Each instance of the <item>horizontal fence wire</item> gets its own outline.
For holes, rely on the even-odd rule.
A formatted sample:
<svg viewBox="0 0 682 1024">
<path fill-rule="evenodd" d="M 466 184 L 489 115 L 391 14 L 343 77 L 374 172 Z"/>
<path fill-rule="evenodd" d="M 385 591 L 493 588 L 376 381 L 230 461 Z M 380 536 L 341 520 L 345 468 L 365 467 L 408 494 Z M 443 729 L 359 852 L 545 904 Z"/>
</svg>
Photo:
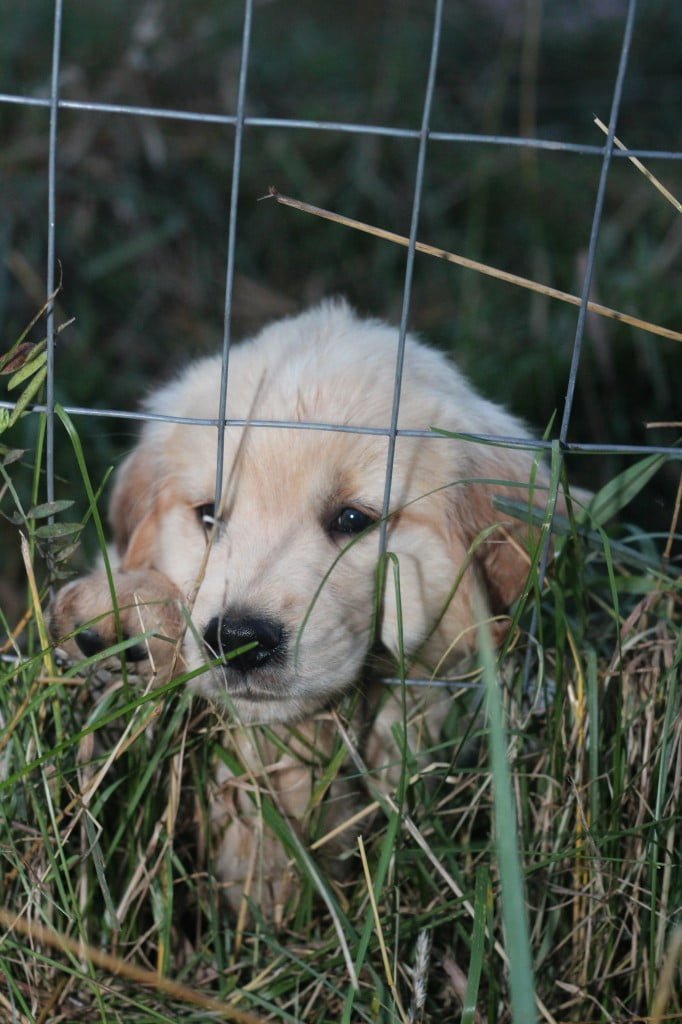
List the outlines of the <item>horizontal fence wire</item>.
<svg viewBox="0 0 682 1024">
<path fill-rule="evenodd" d="M 335 132 L 361 136 L 379 136 L 393 139 L 416 140 L 420 138 L 419 130 L 383 125 L 304 119 L 244 116 L 243 125 L 249 128 Z M 237 116 L 165 108 L 59 99 L 58 109 L 127 116 L 155 118 L 175 121 L 235 127 Z M 603 157 L 605 145 L 573 143 L 557 140 L 479 133 L 460 133 L 431 130 L 429 134 L 429 142 L 464 143 L 504 147 L 513 147 Z M 642 159 L 677 161 L 682 160 L 682 151 L 631 148 L 613 152 L 614 158 L 636 157 Z M 0 103 L 50 109 L 49 99 L 0 92 Z"/>
<path fill-rule="evenodd" d="M 63 409 L 70 416 L 89 418 L 112 419 L 133 422 L 163 422 L 200 427 L 219 427 L 222 423 L 225 427 L 333 432 L 390 437 L 392 428 L 319 422 L 279 420 L 202 417 L 191 417 L 131 410 L 101 409 L 80 406 L 64 405 Z M 682 448 L 667 446 L 566 441 L 559 445 L 562 451 L 575 454 L 596 456 L 613 454 L 618 455 L 658 454 L 668 456 L 672 459 L 682 459 Z M 493 444 L 501 447 L 548 452 L 552 450 L 553 441 L 526 436 L 518 437 L 462 432 L 456 435 L 457 439 L 474 443 Z M 438 430 L 397 428 L 396 437 L 429 439 L 437 442 L 450 439 L 452 435 Z M 27 407 L 30 413 L 48 413 L 47 404 L 33 404 Z M 16 403 L 0 399 L 0 409 L 13 410 Z"/>
<path fill-rule="evenodd" d="M 236 113 L 232 115 L 149 106 L 104 103 L 84 100 L 63 99 L 59 95 L 61 45 L 62 0 L 54 0 L 53 61 L 50 98 L 0 92 L 0 104 L 44 108 L 49 114 L 48 189 L 48 248 L 47 295 L 51 295 L 54 287 L 56 212 L 57 125 L 58 113 L 63 110 L 153 118 L 227 126 L 236 130 L 231 184 L 227 247 L 223 347 L 223 378 L 226 382 L 230 343 L 231 295 L 235 261 L 238 181 L 244 127 L 291 130 L 298 129 L 419 140 L 431 143 L 461 143 L 573 153 L 599 157 L 607 167 L 612 159 L 632 158 L 677 161 L 682 159 L 681 151 L 634 148 L 613 148 L 613 126 L 603 146 L 504 135 L 435 131 L 429 128 L 411 129 L 382 125 L 288 118 L 250 117 L 245 115 L 246 79 L 250 45 L 251 0 L 245 4 L 242 60 Z M 670 446 L 567 442 L 566 436 L 578 363 L 575 353 L 584 325 L 587 289 L 583 287 L 575 342 L 560 440 L 561 449 L 568 452 L 591 454 L 668 454 L 672 458 L 680 458 L 680 450 Z M 230 419 L 228 409 L 223 420 L 213 418 L 164 416 L 142 411 L 65 405 L 65 411 L 71 415 L 101 417 L 143 422 L 153 420 L 210 426 L 246 426 L 245 420 Z M 336 424 L 250 420 L 248 426 L 322 430 L 418 437 L 433 436 L 431 431 L 403 431 L 390 424 L 384 429 Z M 53 309 L 50 301 L 47 314 L 49 363 L 46 404 L 32 404 L 28 411 L 48 414 L 48 437 L 53 419 L 54 365 Z M 551 442 L 521 438 L 492 438 L 471 433 L 462 436 L 471 440 L 498 441 L 502 444 L 541 449 L 551 448 Z M 46 467 L 47 491 L 52 491 L 53 455 L 48 455 Z M 424 169 L 415 183 L 413 207 L 420 202 Z M 439 30 L 443 14 L 438 1 L 434 8 L 435 32 Z M 591 277 L 596 247 L 584 271 L 583 286 Z M 16 402 L 0 400 L 0 408 L 12 410 Z M 433 90 L 433 81 L 425 84 L 426 93 Z M 597 236 L 602 212 L 595 221 Z M 405 333 L 401 316 L 400 337 Z M 408 246 L 408 262 L 414 257 Z M 405 280 L 404 291 L 410 286 Z"/>
<path fill-rule="evenodd" d="M 236 111 L 226 114 L 60 98 L 62 0 L 55 0 L 54 11 L 50 97 L 0 93 L 0 104 L 42 108 L 49 114 L 47 286 L 48 300 L 53 294 L 56 262 L 55 243 L 58 210 L 56 181 L 59 143 L 58 116 L 63 111 L 162 119 L 232 128 L 235 136 L 229 193 L 229 216 L 226 251 L 221 384 L 221 406 L 226 415 L 218 418 L 171 416 L 145 412 L 65 406 L 70 415 L 138 421 L 167 421 L 191 425 L 216 427 L 219 442 L 216 470 L 216 502 L 220 497 L 225 430 L 229 427 L 334 431 L 384 436 L 388 438 L 382 541 L 385 545 L 385 524 L 390 498 L 394 447 L 398 437 L 443 438 L 437 431 L 398 429 L 404 347 L 409 321 L 411 287 L 428 146 L 435 144 L 469 144 L 578 154 L 602 160 L 584 273 L 558 445 L 561 454 L 600 455 L 660 455 L 675 459 L 682 458 L 682 449 L 667 446 L 569 442 L 567 438 L 587 312 L 590 285 L 597 254 L 606 186 L 612 160 L 635 158 L 678 162 L 682 157 L 679 151 L 619 148 L 613 145 L 636 13 L 636 0 L 629 0 L 625 16 L 619 62 L 614 80 L 607 138 L 601 145 L 589 145 L 550 139 L 440 131 L 430 129 L 430 111 L 436 81 L 439 41 L 443 17 L 443 0 L 434 1 L 432 39 L 423 98 L 421 127 L 413 129 L 338 121 L 246 116 L 245 112 L 253 14 L 253 0 L 245 0 Z M 225 406 L 231 342 L 232 295 L 237 237 L 238 195 L 244 128 L 315 131 L 418 141 L 409 242 L 406 253 L 391 422 L 384 427 L 349 426 L 345 424 L 233 419 Z M 53 302 L 49 302 L 47 315 L 48 367 L 46 403 L 32 405 L 27 411 L 47 416 L 45 467 L 47 501 L 54 500 L 54 344 L 55 338 Z M 462 440 L 542 451 L 552 449 L 553 441 L 471 434 L 456 435 Z M 0 400 L 0 408 L 13 409 L 16 403 Z M 527 651 L 533 649 L 534 622 Z"/>
</svg>

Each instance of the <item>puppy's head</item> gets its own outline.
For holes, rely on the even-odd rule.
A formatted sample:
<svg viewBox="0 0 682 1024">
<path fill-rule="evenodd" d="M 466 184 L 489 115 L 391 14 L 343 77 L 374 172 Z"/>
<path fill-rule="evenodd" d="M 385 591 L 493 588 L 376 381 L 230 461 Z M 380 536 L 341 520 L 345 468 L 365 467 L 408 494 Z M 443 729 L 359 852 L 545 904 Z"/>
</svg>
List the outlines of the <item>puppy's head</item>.
<svg viewBox="0 0 682 1024">
<path fill-rule="evenodd" d="M 184 656 L 189 667 L 209 665 L 199 685 L 206 694 L 231 701 L 246 721 L 291 720 L 313 710 L 357 682 L 375 632 L 388 649 L 445 669 L 474 645 L 475 610 L 484 598 L 495 613 L 519 594 L 529 569 L 521 531 L 492 507 L 495 493 L 526 500 L 534 465 L 530 453 L 436 435 L 416 438 L 409 431 L 431 429 L 498 436 L 525 436 L 524 428 L 504 411 L 479 397 L 446 359 L 411 338 L 407 339 L 399 428 L 392 476 L 387 548 L 399 565 L 378 595 L 379 520 L 383 504 L 388 448 L 384 430 L 390 422 L 398 331 L 379 323 L 359 320 L 344 304 L 328 304 L 272 326 L 231 352 L 226 416 L 247 423 L 226 428 L 221 503 L 215 506 L 216 427 L 156 421 L 146 424 L 139 446 L 121 467 L 112 497 L 111 520 L 124 571 L 152 568 L 166 575 L 186 597 L 195 627 L 186 633 Z M 149 407 L 156 413 L 182 417 L 218 418 L 220 361 L 211 358 L 191 365 L 182 376 L 153 397 Z M 339 431 L 257 426 L 260 420 L 333 424 L 346 428 Z"/>
</svg>

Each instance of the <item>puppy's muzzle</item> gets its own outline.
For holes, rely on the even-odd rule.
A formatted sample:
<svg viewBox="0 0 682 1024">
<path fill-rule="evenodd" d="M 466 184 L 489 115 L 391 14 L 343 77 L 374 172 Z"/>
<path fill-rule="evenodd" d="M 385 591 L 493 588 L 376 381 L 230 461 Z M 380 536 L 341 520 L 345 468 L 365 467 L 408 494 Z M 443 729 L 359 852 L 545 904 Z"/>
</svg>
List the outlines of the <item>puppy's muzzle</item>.
<svg viewBox="0 0 682 1024">
<path fill-rule="evenodd" d="M 282 625 L 276 621 L 267 617 L 244 615 L 225 614 L 212 619 L 204 631 L 204 640 L 209 651 L 215 656 L 225 658 L 226 665 L 243 675 L 282 661 L 286 654 L 286 639 Z"/>
</svg>

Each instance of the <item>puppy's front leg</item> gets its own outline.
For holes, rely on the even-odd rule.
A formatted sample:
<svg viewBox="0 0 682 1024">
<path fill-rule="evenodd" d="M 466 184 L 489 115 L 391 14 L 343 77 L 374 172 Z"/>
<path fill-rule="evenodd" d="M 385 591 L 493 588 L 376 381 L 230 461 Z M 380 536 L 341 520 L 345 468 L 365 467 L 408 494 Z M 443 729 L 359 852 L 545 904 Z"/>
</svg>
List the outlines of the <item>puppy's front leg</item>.
<svg viewBox="0 0 682 1024">
<path fill-rule="evenodd" d="M 152 569 L 112 572 L 119 622 L 118 628 L 109 582 L 102 568 L 69 583 L 56 594 L 49 610 L 49 624 L 51 636 L 70 660 L 80 660 L 107 650 L 121 640 L 150 632 L 126 651 L 126 659 L 135 663 L 136 674 L 159 683 L 168 682 L 174 670 L 181 670 L 182 664 L 177 655 L 178 642 L 184 629 L 181 610 L 182 594 L 166 576 Z"/>
</svg>

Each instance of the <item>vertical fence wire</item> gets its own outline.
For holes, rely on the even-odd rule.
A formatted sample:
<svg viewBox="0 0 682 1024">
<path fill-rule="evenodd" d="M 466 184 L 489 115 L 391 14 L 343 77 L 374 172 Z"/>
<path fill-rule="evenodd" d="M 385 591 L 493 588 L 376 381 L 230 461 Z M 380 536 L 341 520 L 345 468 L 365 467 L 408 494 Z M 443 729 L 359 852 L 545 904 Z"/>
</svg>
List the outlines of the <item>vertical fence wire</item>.
<svg viewBox="0 0 682 1024">
<path fill-rule="evenodd" d="M 46 495 L 48 503 L 54 501 L 54 461 L 55 349 L 54 306 L 56 247 L 56 184 L 57 162 L 57 134 L 59 103 L 60 64 L 63 8 L 62 0 L 55 0 L 50 98 L 48 164 L 48 218 L 46 278 L 48 307 L 46 313 L 46 365 L 47 369 L 46 388 Z"/>
<path fill-rule="evenodd" d="M 384 491 L 379 541 L 381 555 L 385 551 L 399 413 L 405 350 L 420 210 L 423 191 L 428 138 L 439 51 L 443 11 L 443 0 L 436 0 L 429 66 L 424 98 L 413 198 L 410 230 L 406 261 L 393 394 Z"/>
<path fill-rule="evenodd" d="M 604 202 L 614 146 L 614 141 L 629 56 L 637 5 L 637 0 L 629 0 L 611 106 L 608 126 L 594 208 L 574 340 L 559 437 L 558 459 L 562 461 L 570 423 L 592 281 L 603 214 Z M 525 695 L 529 697 L 532 690 L 532 669 L 538 620 L 538 606 L 534 606 L 531 615 L 524 666 L 522 689 Z M 541 585 L 545 578 L 552 548 L 552 527 L 556 510 L 557 493 L 550 495 L 551 509 L 549 528 L 543 535 L 538 568 L 538 579 Z"/>
<path fill-rule="evenodd" d="M 235 261 L 238 202 L 243 140 L 247 77 L 250 52 L 251 33 L 253 6 L 252 0 L 245 0 L 244 18 L 235 128 L 227 247 L 222 356 L 219 404 L 217 414 L 219 418 L 217 443 L 215 494 L 215 508 L 219 508 L 221 502 L 223 473 L 226 420 L 226 407 L 231 337 L 231 320 Z"/>
<path fill-rule="evenodd" d="M 581 353 L 590 292 L 603 213 L 603 208 L 614 145 L 615 132 L 622 99 L 623 87 L 627 69 L 637 4 L 637 0 L 629 1 L 610 113 L 608 128 L 594 210 L 579 309 L 559 438 L 561 444 L 566 442 L 573 403 L 577 376 Z"/>
</svg>

